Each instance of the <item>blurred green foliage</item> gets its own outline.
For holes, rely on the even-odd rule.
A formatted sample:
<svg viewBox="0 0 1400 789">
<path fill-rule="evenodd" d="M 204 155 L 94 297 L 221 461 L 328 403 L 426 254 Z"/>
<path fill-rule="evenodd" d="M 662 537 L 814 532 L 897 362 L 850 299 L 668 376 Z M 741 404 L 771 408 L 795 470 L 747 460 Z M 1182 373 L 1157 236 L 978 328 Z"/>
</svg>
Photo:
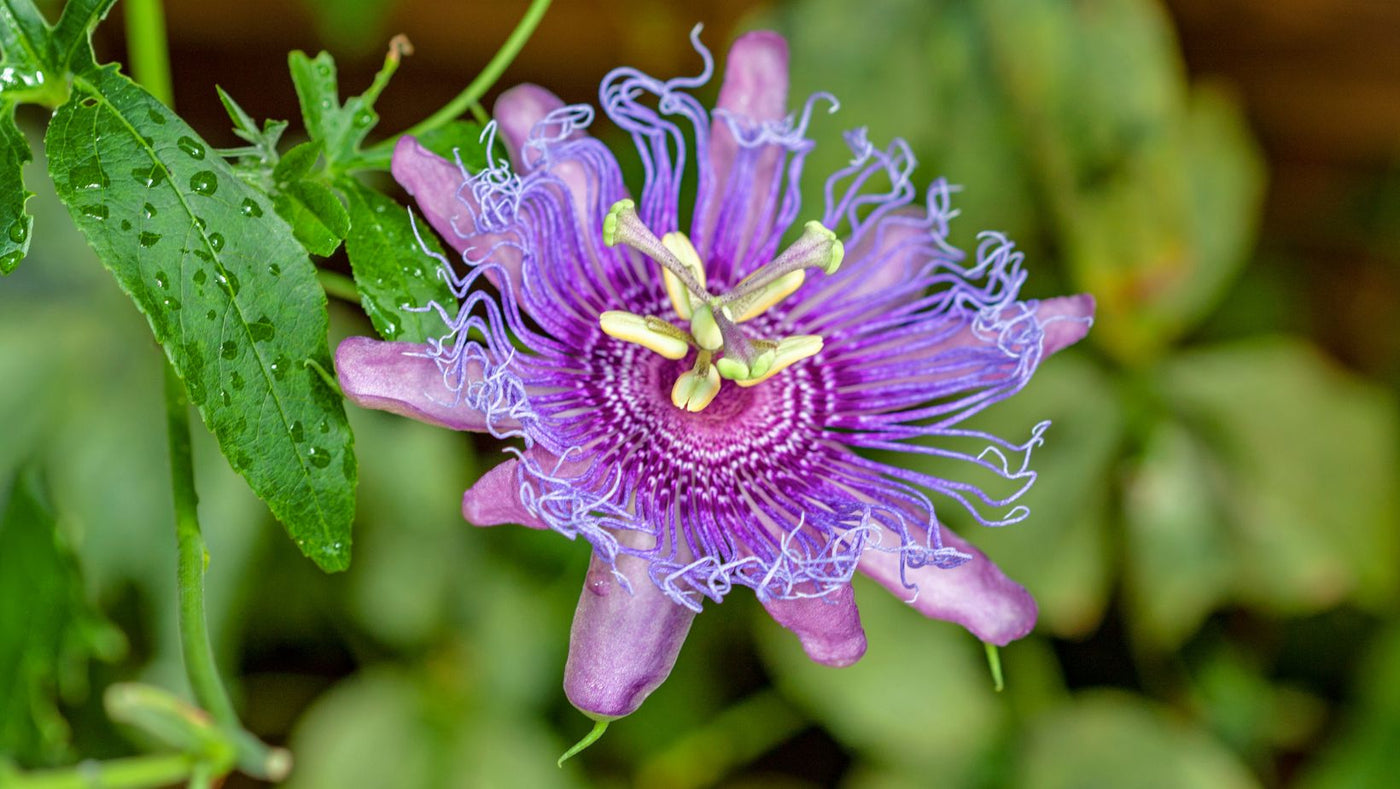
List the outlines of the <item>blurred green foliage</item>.
<svg viewBox="0 0 1400 789">
<path fill-rule="evenodd" d="M 946 519 L 1034 592 L 1042 607 L 1038 633 L 1003 650 L 1008 688 L 995 694 L 978 644 L 956 627 L 925 621 L 874 585 L 856 584 L 871 650 L 857 666 L 833 671 L 810 663 L 795 641 L 742 592 L 699 619 L 673 676 L 638 712 L 560 772 L 552 759 L 589 726 L 563 703 L 559 676 L 588 549 L 545 533 L 465 527 L 457 509 L 461 489 L 498 460 L 500 446 L 379 413 L 351 412 L 361 468 L 353 570 L 327 578 L 299 557 L 204 433 L 197 440 L 201 508 L 210 547 L 210 626 L 249 727 L 296 753 L 292 787 L 824 785 L 887 787 L 1387 786 L 1400 765 L 1400 635 L 1394 619 L 1400 562 L 1395 394 L 1339 366 L 1309 339 L 1263 320 L 1312 295 L 1271 279 L 1253 255 L 1264 177 L 1260 154 L 1228 90 L 1187 82 L 1168 17 L 1152 1 L 789 0 L 757 20 L 790 36 L 795 96 L 826 89 L 843 101 L 839 114 L 815 120 L 808 186 L 849 158 L 838 131 L 868 123 L 872 142 L 903 135 L 920 158 L 919 182 L 941 175 L 960 185 L 954 233 L 965 245 L 980 229 L 1006 230 L 1027 252 L 1033 292 L 1089 291 L 1099 299 L 1100 320 L 1084 345 L 1049 359 L 1023 394 L 978 417 L 976 426 L 1013 439 L 1045 417 L 1055 421 L 1033 462 L 1040 473 L 1027 522 L 1001 530 L 974 528 L 949 507 Z M 22 614 L 0 618 L 0 661 L 29 660 L 24 705 L 0 697 L 0 731 L 9 739 L 17 711 L 35 716 L 30 740 L 0 739 L 0 752 L 24 765 L 131 751 L 130 734 L 102 723 L 91 688 L 126 679 L 183 689 L 174 629 L 171 517 L 158 401 L 159 355 L 143 325 L 47 194 L 28 205 L 37 225 L 30 261 L 0 285 L 0 479 L 15 479 L 6 513 L 23 512 L 34 547 L 16 548 L 11 515 L 0 526 L 0 568 L 22 553 L 39 578 Z M 333 306 L 332 339 L 373 330 L 361 314 Z M 118 657 L 98 609 L 126 633 L 131 650 L 113 665 L 87 664 L 83 656 Z M 37 506 L 40 469 L 57 512 Z M 44 622 L 42 639 L 16 623 Z M 354 5 L 381 14 L 387 2 Z"/>
</svg>

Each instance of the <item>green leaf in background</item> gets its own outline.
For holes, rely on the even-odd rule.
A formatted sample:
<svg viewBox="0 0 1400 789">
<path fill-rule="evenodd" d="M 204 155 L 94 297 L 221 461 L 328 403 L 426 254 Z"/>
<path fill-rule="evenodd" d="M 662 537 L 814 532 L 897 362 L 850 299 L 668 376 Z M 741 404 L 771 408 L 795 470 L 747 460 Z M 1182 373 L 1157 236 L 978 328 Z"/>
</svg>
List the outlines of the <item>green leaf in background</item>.
<svg viewBox="0 0 1400 789">
<path fill-rule="evenodd" d="M 1353 703 L 1335 739 L 1304 773 L 1297 785 L 1305 789 L 1353 789 L 1357 787 L 1386 787 L 1392 785 L 1400 771 L 1400 628 L 1393 624 L 1378 637 L 1354 676 Z"/>
<path fill-rule="evenodd" d="M 811 711 L 840 743 L 878 763 L 934 769 L 947 785 L 960 786 L 995 740 L 1006 709 L 997 700 L 977 641 L 956 625 L 925 619 L 885 590 L 858 576 L 854 587 L 870 649 L 854 666 L 834 670 L 810 661 L 792 634 L 770 621 L 758 628 L 762 653 L 779 689 Z"/>
<path fill-rule="evenodd" d="M 407 212 L 394 200 L 347 177 L 336 184 L 348 199 L 351 224 L 346 247 L 363 306 L 376 330 L 384 339 L 417 342 L 442 335 L 446 328 L 436 311 L 416 312 L 404 307 L 424 307 L 433 302 L 446 306 L 454 304 L 455 299 L 447 283 L 438 273 L 438 262 L 429 255 L 443 256 L 443 251 L 434 234 L 425 227 L 416 236 Z M 419 245 L 420 237 L 426 250 Z"/>
<path fill-rule="evenodd" d="M 9 484 L 9 500 L 0 519 L 0 752 L 30 767 L 54 764 L 68 758 L 69 730 L 55 702 L 61 691 L 74 696 L 85 687 L 86 663 L 90 656 L 113 661 L 125 648 L 125 639 L 88 604 L 78 563 L 47 501 L 39 475 L 32 467 L 21 472 Z"/>
<path fill-rule="evenodd" d="M 1125 582 L 1127 603 L 1133 615 L 1126 618 L 1135 633 L 1159 648 L 1174 649 L 1193 633 L 1208 614 L 1231 595 L 1234 586 L 1235 558 L 1219 497 L 1218 482 L 1205 447 L 1184 428 L 1173 422 L 1163 422 L 1156 427 L 1126 480 L 1123 505 L 1126 549 Z"/>
<path fill-rule="evenodd" d="M 416 137 L 419 143 L 433 152 L 451 161 L 459 161 L 468 172 L 476 172 L 484 168 L 487 162 L 487 153 L 482 142 L 482 126 L 472 121 L 453 121 L 422 133 Z"/>
<path fill-rule="evenodd" d="M 1181 789 L 1185 787 L 1209 787 L 1213 789 L 1248 789 L 1259 785 L 1229 750 L 1205 733 L 1174 719 L 1150 702 L 1120 692 L 1102 691 L 1081 694 L 1077 699 L 1035 719 L 1028 727 L 1028 739 L 1018 761 L 1016 778 L 1010 785 L 1027 789 Z"/>
<path fill-rule="evenodd" d="M 1212 462 L 1202 464 L 1229 525 L 1233 554 L 1234 596 L 1244 603 L 1282 614 L 1313 613 L 1347 600 L 1384 611 L 1396 589 L 1400 558 L 1395 481 L 1397 477 L 1397 419 L 1395 397 L 1337 368 L 1315 349 L 1296 340 L 1259 338 L 1174 357 L 1162 372 L 1162 392 L 1208 450 Z"/>
<path fill-rule="evenodd" d="M 329 369 L 325 299 L 308 260 L 260 194 L 246 186 L 182 120 L 110 66 L 76 78 L 73 99 L 56 113 L 46 137 L 50 173 L 75 222 L 146 317 L 225 454 L 282 523 L 302 551 L 326 571 L 348 567 L 356 472 L 351 435 L 341 402 L 313 368 Z"/>
<path fill-rule="evenodd" d="M 14 104 L 0 101 L 0 275 L 10 274 L 28 252 L 34 219 L 26 211 L 25 204 L 32 195 L 23 183 L 22 166 L 33 158 L 27 140 L 14 122 Z"/>
<path fill-rule="evenodd" d="M 1091 4 L 990 0 L 979 7 L 1002 90 L 1022 133 L 1030 166 L 1077 288 L 1094 293 L 1100 301 L 1094 338 L 1123 361 L 1140 363 L 1159 355 L 1169 343 L 1200 320 L 1233 279 L 1251 245 L 1262 188 L 1262 164 L 1238 108 L 1217 94 L 1191 96 L 1168 18 L 1160 6 L 1135 0 L 1108 0 Z"/>
</svg>

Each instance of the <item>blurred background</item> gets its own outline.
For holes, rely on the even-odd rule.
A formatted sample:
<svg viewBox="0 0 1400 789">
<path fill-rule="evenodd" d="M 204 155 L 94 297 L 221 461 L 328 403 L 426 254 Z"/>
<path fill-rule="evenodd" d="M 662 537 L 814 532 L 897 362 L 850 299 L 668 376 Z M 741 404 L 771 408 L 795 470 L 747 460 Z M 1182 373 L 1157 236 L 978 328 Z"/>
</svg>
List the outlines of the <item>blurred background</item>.
<svg viewBox="0 0 1400 789">
<path fill-rule="evenodd" d="M 470 529 L 458 514 L 460 490 L 501 457 L 499 444 L 352 408 L 362 474 L 352 570 L 329 577 L 304 560 L 199 428 L 196 467 L 209 552 L 210 621 L 222 667 L 249 728 L 296 753 L 291 788 L 531 786 L 1168 787 L 1391 787 L 1400 773 L 1400 652 L 1396 389 L 1400 363 L 1400 5 L 1382 0 L 827 0 L 679 3 L 558 0 L 493 95 L 519 81 L 540 82 L 570 101 L 595 102 L 597 81 L 617 64 L 671 77 L 699 69 L 686 33 L 698 21 L 718 54 L 744 29 L 777 28 L 792 42 L 793 95 L 830 90 L 844 106 L 814 121 L 809 186 L 849 157 L 839 132 L 866 125 L 874 142 L 902 135 L 920 158 L 919 183 L 941 175 L 962 186 L 954 235 L 965 245 L 980 229 L 1006 230 L 1027 254 L 1028 296 L 1092 291 L 1101 315 L 1087 342 L 1050 360 L 1023 394 L 979 418 L 979 426 L 1013 438 L 1052 418 L 1028 521 L 1004 531 L 958 527 L 1036 595 L 1043 613 L 1036 634 L 1003 650 L 1007 689 L 995 694 L 979 643 L 956 626 L 925 620 L 874 586 L 856 585 L 871 648 L 855 668 L 822 669 L 742 591 L 699 618 L 672 677 L 644 706 L 561 771 L 553 759 L 588 729 L 559 688 L 570 623 L 588 547 L 520 528 Z M 157 349 L 141 319 L 71 226 L 34 167 L 36 230 L 32 257 L 0 287 L 0 484 L 44 493 L 73 552 L 49 551 L 67 586 L 16 589 L 17 546 L 0 542 L 0 591 L 53 613 L 28 634 L 0 616 L 0 665 L 15 681 L 0 697 L 0 735 L 19 763 L 34 766 L 131 753 L 143 745 L 105 719 L 99 695 L 110 682 L 135 679 L 185 691 L 175 631 L 173 544 Z M 379 103 L 382 135 L 410 126 L 453 97 L 492 55 L 525 10 L 525 2 L 426 0 L 166 0 L 178 112 L 215 145 L 236 144 L 213 87 L 220 84 L 257 118 L 298 118 L 286 52 L 331 50 L 348 93 L 367 87 L 392 34 L 406 33 L 415 47 Z M 332 302 L 332 339 L 371 331 L 357 307 Z M 122 59 L 120 3 L 97 37 L 100 56 Z M 42 114 L 21 114 L 37 134 Z"/>
</svg>

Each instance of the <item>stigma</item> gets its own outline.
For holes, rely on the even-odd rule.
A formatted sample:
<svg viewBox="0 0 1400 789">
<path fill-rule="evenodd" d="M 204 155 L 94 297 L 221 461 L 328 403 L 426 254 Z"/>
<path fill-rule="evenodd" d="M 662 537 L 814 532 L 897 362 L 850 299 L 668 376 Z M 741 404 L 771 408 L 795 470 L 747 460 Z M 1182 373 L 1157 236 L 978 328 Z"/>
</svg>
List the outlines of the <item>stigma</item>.
<svg viewBox="0 0 1400 789">
<path fill-rule="evenodd" d="M 724 379 L 746 388 L 763 383 L 791 365 L 818 354 L 824 345 L 821 336 L 757 337 L 739 325 L 761 316 L 801 288 L 809 270 L 818 269 L 829 276 L 839 269 L 845 250 L 837 235 L 817 221 L 807 222 L 800 237 L 788 248 L 726 292 L 716 294 L 710 290 L 703 262 L 687 235 L 676 230 L 657 237 L 639 218 L 633 200 L 625 199 L 613 204 L 603 222 L 603 241 L 608 246 L 627 245 L 658 263 L 668 300 L 684 327 L 657 316 L 645 316 L 623 311 L 605 311 L 599 318 L 600 328 L 611 337 L 642 346 L 668 359 L 681 360 L 695 352 L 693 367 L 679 376 L 670 391 L 673 405 L 689 412 L 700 412 L 717 397 Z"/>
</svg>

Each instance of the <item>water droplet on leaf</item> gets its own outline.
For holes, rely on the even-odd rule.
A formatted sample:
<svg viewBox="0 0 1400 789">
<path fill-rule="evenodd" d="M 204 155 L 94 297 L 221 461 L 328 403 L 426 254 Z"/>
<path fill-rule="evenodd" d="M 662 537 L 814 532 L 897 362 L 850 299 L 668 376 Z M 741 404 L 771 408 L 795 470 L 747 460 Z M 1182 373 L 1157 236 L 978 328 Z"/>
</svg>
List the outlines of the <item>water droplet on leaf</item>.
<svg viewBox="0 0 1400 789">
<path fill-rule="evenodd" d="M 211 171 L 199 171 L 192 175 L 189 182 L 191 190 L 198 194 L 207 196 L 211 196 L 217 192 L 218 186 L 218 182 L 217 175 Z"/>
<path fill-rule="evenodd" d="M 138 241 L 141 247 L 146 248 L 151 248 L 162 239 L 162 234 L 146 231 L 139 234 Z"/>
<path fill-rule="evenodd" d="M 196 140 L 187 136 L 181 136 L 177 142 L 177 146 L 185 153 L 196 160 L 200 160 L 204 159 L 206 151 L 204 146 Z"/>
</svg>

